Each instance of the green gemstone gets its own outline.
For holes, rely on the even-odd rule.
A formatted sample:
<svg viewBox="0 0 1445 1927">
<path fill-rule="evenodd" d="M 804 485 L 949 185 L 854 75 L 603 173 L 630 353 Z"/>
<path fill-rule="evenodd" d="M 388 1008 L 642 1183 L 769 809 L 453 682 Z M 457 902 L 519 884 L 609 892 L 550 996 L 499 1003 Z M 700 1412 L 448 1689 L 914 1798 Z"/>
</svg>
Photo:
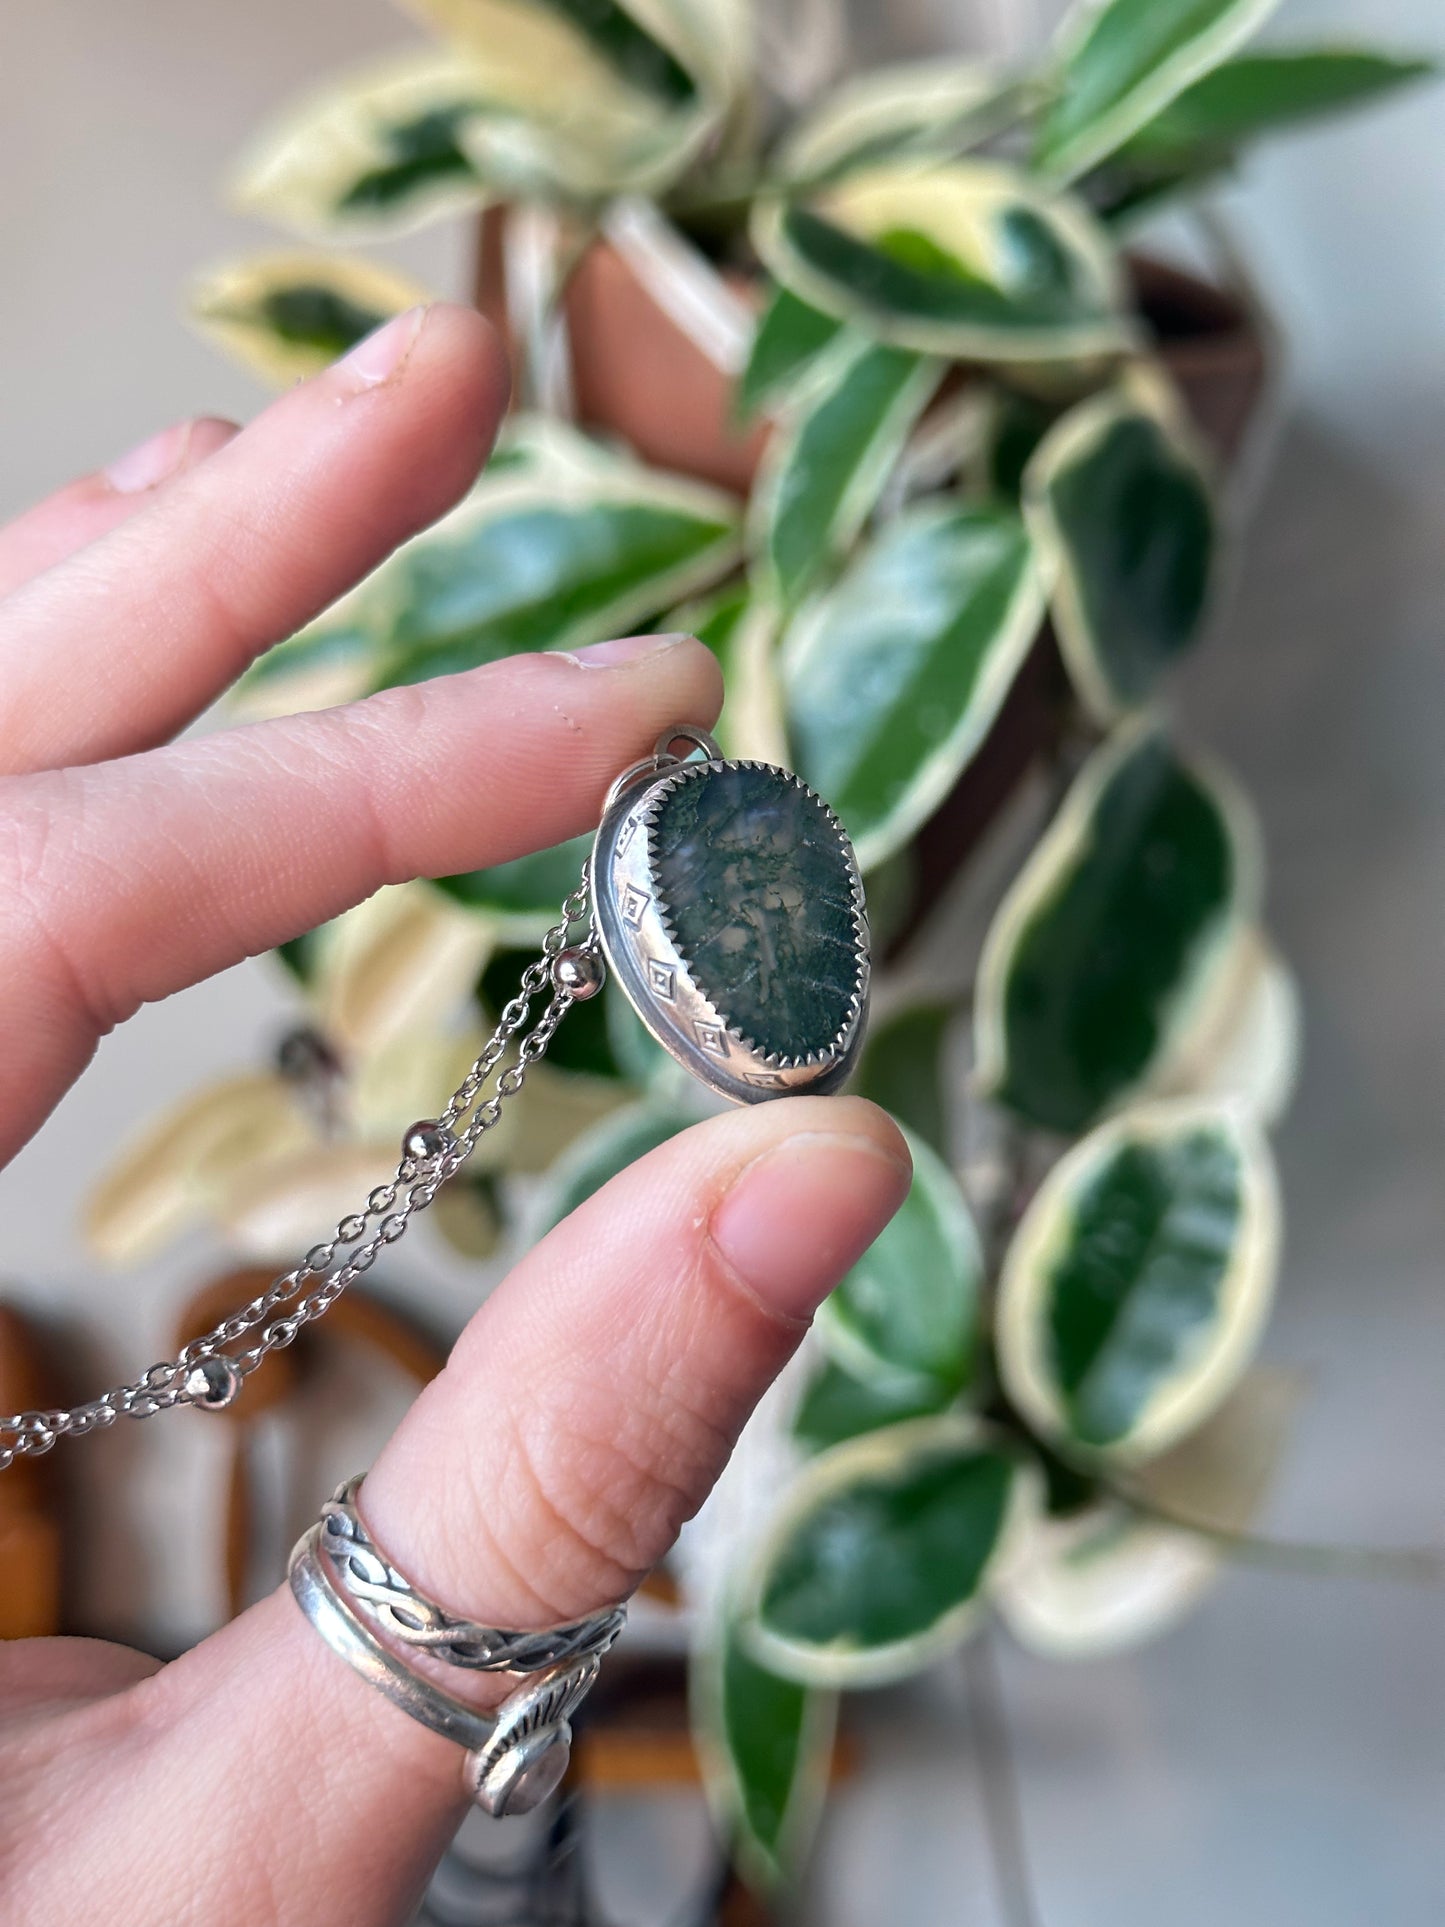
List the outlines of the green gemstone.
<svg viewBox="0 0 1445 1927">
<path fill-rule="evenodd" d="M 848 1019 L 860 972 L 851 866 L 842 837 L 819 799 L 784 772 L 761 764 L 700 768 L 663 796 L 650 822 L 649 851 L 661 908 L 694 982 L 734 1029 L 765 1054 L 798 1058 L 829 1047 Z"/>
</svg>

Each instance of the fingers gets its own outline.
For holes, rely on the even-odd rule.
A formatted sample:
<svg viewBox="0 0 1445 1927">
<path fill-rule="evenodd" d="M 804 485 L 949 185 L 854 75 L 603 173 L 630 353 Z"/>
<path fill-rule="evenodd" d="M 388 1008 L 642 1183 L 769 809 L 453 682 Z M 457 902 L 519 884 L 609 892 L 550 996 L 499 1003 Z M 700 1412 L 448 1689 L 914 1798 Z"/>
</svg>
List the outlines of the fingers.
<svg viewBox="0 0 1445 1927">
<path fill-rule="evenodd" d="M 880 1230 L 908 1188 L 907 1150 L 885 1115 L 856 1099 L 788 1099 L 718 1117 L 671 1142 L 616 1179 L 537 1248 L 474 1319 L 446 1370 L 415 1407 L 366 1480 L 362 1508 L 378 1542 L 408 1576 L 453 1608 L 494 1625 L 536 1625 L 600 1608 L 628 1590 L 705 1497 L 752 1406 L 793 1348 L 818 1301 Z M 386 1703 L 331 1653 L 281 1592 L 138 1691 L 79 1716 L 104 1749 L 113 1796 L 108 1826 L 138 1856 L 193 1893 L 212 1866 L 228 1869 L 213 1920 L 313 1923 L 341 1918 L 334 1897 L 344 1891 L 347 1927 L 375 1927 L 400 1920 L 460 1814 L 461 1753 Z M 445 1684 L 458 1696 L 495 1700 L 500 1688 L 449 1670 Z"/>
<path fill-rule="evenodd" d="M 137 514 L 16 592 L 5 607 L 0 669 L 0 765 L 17 772 L 122 755 L 170 737 L 222 692 L 256 654 L 300 627 L 405 539 L 449 507 L 472 481 L 494 437 L 508 385 L 502 351 L 487 325 L 472 310 L 439 305 L 396 318 L 322 375 L 278 400 L 233 442 L 153 496 Z"/>
<path fill-rule="evenodd" d="M 179 744 L 117 763 L 0 781 L 0 965 L 12 990 L 0 1015 L 0 1152 L 8 1154 L 33 1130 L 86 1061 L 98 1037 L 139 1006 L 313 927 L 391 882 L 488 866 L 561 840 L 595 823 L 608 783 L 673 721 L 712 722 L 722 698 L 716 659 L 688 637 L 651 637 L 601 648 L 624 653 L 621 661 L 539 654 L 384 693 L 347 708 L 279 720 Z"/>
<path fill-rule="evenodd" d="M 211 455 L 239 432 L 235 424 L 214 418 L 198 418 L 173 425 L 131 450 L 99 472 L 78 479 L 0 528 L 0 599 L 121 524 L 145 506 L 155 492 Z"/>
</svg>

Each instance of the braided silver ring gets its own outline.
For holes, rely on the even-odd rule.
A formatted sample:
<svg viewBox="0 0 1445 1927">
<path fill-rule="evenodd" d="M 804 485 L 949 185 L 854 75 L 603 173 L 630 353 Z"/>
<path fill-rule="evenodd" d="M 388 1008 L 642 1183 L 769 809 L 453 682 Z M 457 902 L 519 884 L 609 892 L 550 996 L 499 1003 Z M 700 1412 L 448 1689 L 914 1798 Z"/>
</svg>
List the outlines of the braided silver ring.
<svg viewBox="0 0 1445 1927">
<path fill-rule="evenodd" d="M 331 1562 L 337 1581 L 356 1605 L 387 1636 L 449 1664 L 474 1670 L 536 1673 L 563 1662 L 605 1653 L 616 1639 L 626 1619 L 626 1605 L 616 1605 L 581 1621 L 539 1631 L 511 1631 L 483 1626 L 450 1613 L 417 1589 L 380 1552 L 359 1515 L 355 1501 L 363 1479 L 360 1474 L 343 1483 L 321 1510 L 322 1548 Z"/>
<path fill-rule="evenodd" d="M 621 1631 L 626 1607 L 616 1606 L 572 1625 L 532 1633 L 485 1628 L 447 1613 L 412 1586 L 377 1549 L 355 1511 L 358 1478 L 346 1482 L 293 1549 L 288 1571 L 292 1593 L 309 1622 L 337 1655 L 411 1718 L 465 1748 L 464 1780 L 470 1798 L 495 1818 L 529 1811 L 556 1790 L 570 1758 L 571 1718 L 597 1677 L 601 1656 Z M 462 1667 L 529 1675 L 490 1716 L 477 1711 L 418 1672 L 384 1635 Z"/>
</svg>

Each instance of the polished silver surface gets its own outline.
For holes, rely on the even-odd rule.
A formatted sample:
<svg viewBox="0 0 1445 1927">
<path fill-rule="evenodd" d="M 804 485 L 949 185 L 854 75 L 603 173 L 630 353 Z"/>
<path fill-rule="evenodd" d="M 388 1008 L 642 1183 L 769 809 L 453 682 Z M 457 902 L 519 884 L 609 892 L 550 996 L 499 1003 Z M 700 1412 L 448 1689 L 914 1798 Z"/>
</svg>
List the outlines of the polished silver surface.
<svg viewBox="0 0 1445 1927">
<path fill-rule="evenodd" d="M 403 1156 L 420 1166 L 438 1162 L 455 1149 L 456 1142 L 452 1131 L 435 1120 L 425 1119 L 413 1123 L 404 1134 L 402 1142 Z"/>
<path fill-rule="evenodd" d="M 648 825 L 663 798 L 679 783 L 704 780 L 710 771 L 774 766 L 726 759 L 705 732 L 679 726 L 661 736 L 654 756 L 632 766 L 612 787 L 595 843 L 591 865 L 597 933 L 608 965 L 652 1036 L 707 1087 L 733 1102 L 750 1103 L 801 1092 L 828 1093 L 840 1087 L 853 1069 L 866 1025 L 870 978 L 869 939 L 864 894 L 850 842 L 837 818 L 801 779 L 791 775 L 791 783 L 816 802 L 834 832 L 852 882 L 858 976 L 847 1020 L 825 1047 L 791 1056 L 764 1051 L 750 1041 L 728 1014 L 700 988 L 670 931 L 667 907 L 653 871 Z M 673 757 L 669 748 L 679 740 L 702 749 L 702 762 Z"/>
<path fill-rule="evenodd" d="M 293 1551 L 287 1572 L 292 1593 L 308 1621 L 333 1652 L 395 1706 L 429 1730 L 463 1747 L 462 1775 L 469 1797 L 496 1819 L 530 1811 L 556 1790 L 570 1758 L 570 1718 L 596 1679 L 601 1660 L 595 1651 L 548 1666 L 507 1697 L 492 1715 L 479 1713 L 416 1671 L 369 1626 L 338 1580 L 337 1569 L 325 1548 L 323 1520 L 307 1530 Z"/>
<path fill-rule="evenodd" d="M 356 1506 L 363 1477 L 356 1476 L 342 1484 L 321 1512 L 321 1545 L 332 1565 L 334 1577 L 360 1613 L 388 1637 L 458 1667 L 473 1670 L 537 1673 L 567 1661 L 604 1654 L 620 1633 L 627 1617 L 625 1603 L 610 1607 L 576 1622 L 547 1629 L 514 1631 L 487 1627 L 445 1610 L 400 1573 L 373 1540 Z"/>
</svg>

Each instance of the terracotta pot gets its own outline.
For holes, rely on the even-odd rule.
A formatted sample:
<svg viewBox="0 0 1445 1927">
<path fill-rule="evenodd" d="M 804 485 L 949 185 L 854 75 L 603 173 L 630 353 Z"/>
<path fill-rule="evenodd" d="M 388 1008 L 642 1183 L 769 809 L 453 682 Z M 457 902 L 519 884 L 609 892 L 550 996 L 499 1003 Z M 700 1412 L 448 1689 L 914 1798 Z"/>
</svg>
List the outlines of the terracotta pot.
<svg viewBox="0 0 1445 1927">
<path fill-rule="evenodd" d="M 732 381 L 657 304 L 616 248 L 599 239 L 587 249 L 570 277 L 564 298 L 578 420 L 584 425 L 622 438 L 650 462 L 746 494 L 767 438 L 766 423 L 741 433 L 732 420 Z M 1236 458 L 1269 376 L 1265 333 L 1245 298 L 1162 262 L 1138 255 L 1128 262 L 1139 309 L 1153 330 L 1159 353 L 1199 430 L 1226 466 Z M 1029 766 L 1057 737 L 1067 690 L 1053 637 L 1043 631 L 987 742 L 917 839 L 914 894 L 893 941 L 894 954 L 905 945 Z M 506 333 L 502 211 L 490 211 L 481 224 L 476 303 Z M 755 305 L 758 286 L 740 273 L 727 278 L 741 298 Z"/>
</svg>

